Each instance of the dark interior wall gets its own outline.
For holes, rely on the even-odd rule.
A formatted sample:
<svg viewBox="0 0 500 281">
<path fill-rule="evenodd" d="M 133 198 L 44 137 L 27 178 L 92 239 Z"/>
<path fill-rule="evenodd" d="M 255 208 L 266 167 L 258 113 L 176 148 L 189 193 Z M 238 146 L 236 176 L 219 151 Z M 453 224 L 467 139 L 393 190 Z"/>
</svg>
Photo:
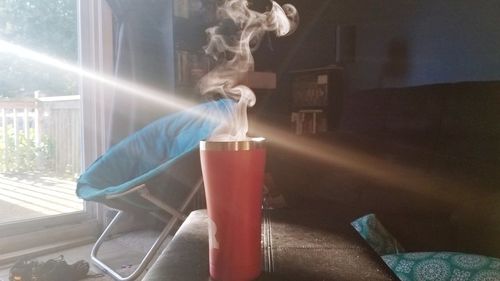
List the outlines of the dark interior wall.
<svg viewBox="0 0 500 281">
<path fill-rule="evenodd" d="M 317 0 L 313 3 L 302 0 L 279 1 L 280 5 L 288 2 L 292 4 L 297 8 L 300 18 L 300 22 L 297 31 L 290 36 L 277 38 L 274 34 L 265 37 L 258 51 L 254 54 L 257 70 L 269 70 L 276 71 L 278 75 L 287 73 L 292 70 L 306 68 L 316 67 L 331 63 L 334 59 L 335 50 L 333 47 L 335 34 L 331 32 L 335 27 L 335 22 L 332 21 L 328 13 L 332 1 L 328 0 Z"/>
<path fill-rule="evenodd" d="M 324 0 L 320 1 L 290 0 L 297 8 L 301 17 L 300 29 L 292 37 L 273 39 L 273 51 L 268 50 L 261 53 L 273 55 L 262 62 L 261 57 L 267 57 L 261 54 L 257 56 L 257 67 L 271 69 L 281 73 L 294 69 L 324 66 L 335 62 L 334 36 L 336 24 L 352 24 L 356 26 L 356 61 L 347 65 L 347 77 L 351 90 L 385 87 L 398 87 L 461 81 L 496 80 L 500 79 L 500 18 L 497 14 L 500 9 L 500 1 L 480 0 L 476 1 L 462 0 L 415 0 L 411 1 L 391 0 L 378 1 L 374 0 Z"/>
<path fill-rule="evenodd" d="M 485 0 L 471 2 L 466 0 L 414 1 L 383 0 L 383 5 L 372 3 L 372 8 L 364 22 L 358 22 L 357 51 L 357 62 L 350 67 L 352 83 L 359 88 L 368 88 L 398 86 L 408 86 L 448 82 L 490 80 L 498 80 L 500 76 L 500 20 L 496 12 L 500 7 L 500 2 Z M 372 17 L 377 8 L 387 12 L 384 17 Z"/>
</svg>

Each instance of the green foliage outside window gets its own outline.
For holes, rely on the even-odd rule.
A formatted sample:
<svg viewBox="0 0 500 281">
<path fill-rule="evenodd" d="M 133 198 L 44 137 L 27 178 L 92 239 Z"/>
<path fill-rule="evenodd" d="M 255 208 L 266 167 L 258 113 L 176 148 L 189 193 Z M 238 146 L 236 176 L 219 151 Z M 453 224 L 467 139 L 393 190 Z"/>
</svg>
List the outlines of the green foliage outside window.
<svg viewBox="0 0 500 281">
<path fill-rule="evenodd" d="M 76 0 L 0 0 L 0 39 L 43 53 L 71 62 L 77 63 L 78 53 Z M 34 91 L 38 90 L 49 95 L 68 95 L 77 93 L 77 80 L 74 75 L 8 54 L 0 54 L 0 97 L 9 97 L 32 96 Z"/>
<path fill-rule="evenodd" d="M 6 147 L 0 142 L 0 157 L 4 161 L 0 161 L 0 171 L 6 173 L 20 173 L 38 171 L 52 171 L 54 164 L 54 158 L 55 152 L 53 143 L 47 136 L 43 136 L 37 146 L 32 137 L 26 138 L 23 131 L 19 130 L 17 135 L 18 141 L 17 147 L 15 146 L 14 131 L 12 126 L 7 126 L 6 143 Z M 28 136 L 33 136 L 34 131 L 30 128 Z"/>
</svg>

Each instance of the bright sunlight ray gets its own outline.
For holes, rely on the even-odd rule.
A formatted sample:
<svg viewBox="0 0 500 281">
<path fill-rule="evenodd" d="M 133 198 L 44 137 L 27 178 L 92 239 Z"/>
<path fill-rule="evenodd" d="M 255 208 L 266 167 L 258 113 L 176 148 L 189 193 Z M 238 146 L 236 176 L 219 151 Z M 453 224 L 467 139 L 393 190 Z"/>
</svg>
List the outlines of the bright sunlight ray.
<svg viewBox="0 0 500 281">
<path fill-rule="evenodd" d="M 290 133 L 262 123 L 254 122 L 253 133 L 264 136 L 280 147 L 306 157 L 317 160 L 329 165 L 345 168 L 367 177 L 382 181 L 392 187 L 402 188 L 417 194 L 422 194 L 451 203 L 458 203 L 462 200 L 471 196 L 481 196 L 481 194 L 472 194 L 469 186 L 458 181 L 429 175 L 414 169 L 388 162 L 378 158 L 352 150 L 332 142 L 327 144 L 299 138 Z M 172 94 L 136 84 L 120 79 L 86 70 L 77 65 L 4 41 L 0 39 L 0 53 L 7 53 L 31 60 L 62 70 L 67 71 L 112 87 L 125 93 L 150 100 L 166 107 L 180 110 L 191 108 L 194 104 Z M 454 193 L 450 193 L 450 187 L 455 187 Z M 208 119 L 214 116 L 203 116 Z"/>
</svg>

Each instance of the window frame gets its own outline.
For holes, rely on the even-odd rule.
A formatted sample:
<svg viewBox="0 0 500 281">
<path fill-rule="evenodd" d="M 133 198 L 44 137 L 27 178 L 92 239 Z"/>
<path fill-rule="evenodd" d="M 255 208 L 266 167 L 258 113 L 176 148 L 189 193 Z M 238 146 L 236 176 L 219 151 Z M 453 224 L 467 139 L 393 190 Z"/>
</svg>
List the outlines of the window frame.
<svg viewBox="0 0 500 281">
<path fill-rule="evenodd" d="M 113 74 L 114 55 L 113 40 L 113 20 L 111 10 L 105 0 L 78 0 L 78 9 L 79 21 L 78 25 L 79 35 L 79 60 L 82 67 L 86 70 L 91 71 L 109 76 Z M 81 77 L 79 82 L 82 105 L 83 143 L 83 167 L 86 168 L 105 152 L 109 146 L 109 141 L 110 123 L 112 110 L 108 107 L 112 104 L 112 97 L 109 93 L 113 93 L 113 89 L 108 86 L 93 80 Z M 104 224 L 104 217 L 105 207 L 100 204 L 88 202 L 87 205 L 89 215 L 98 220 L 100 225 Z"/>
</svg>

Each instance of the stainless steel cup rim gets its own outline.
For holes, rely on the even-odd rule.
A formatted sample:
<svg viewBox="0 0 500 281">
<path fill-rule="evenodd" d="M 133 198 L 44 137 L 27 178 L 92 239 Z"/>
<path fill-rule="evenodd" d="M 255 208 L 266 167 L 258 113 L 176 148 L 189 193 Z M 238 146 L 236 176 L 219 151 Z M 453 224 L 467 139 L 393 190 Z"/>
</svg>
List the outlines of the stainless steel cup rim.
<svg viewBox="0 0 500 281">
<path fill-rule="evenodd" d="M 236 141 L 216 141 L 206 140 L 200 141 L 200 151 L 241 151 L 252 150 L 264 147 L 265 138 L 261 137 L 253 137 L 255 138 L 250 138 L 246 140 Z"/>
</svg>

